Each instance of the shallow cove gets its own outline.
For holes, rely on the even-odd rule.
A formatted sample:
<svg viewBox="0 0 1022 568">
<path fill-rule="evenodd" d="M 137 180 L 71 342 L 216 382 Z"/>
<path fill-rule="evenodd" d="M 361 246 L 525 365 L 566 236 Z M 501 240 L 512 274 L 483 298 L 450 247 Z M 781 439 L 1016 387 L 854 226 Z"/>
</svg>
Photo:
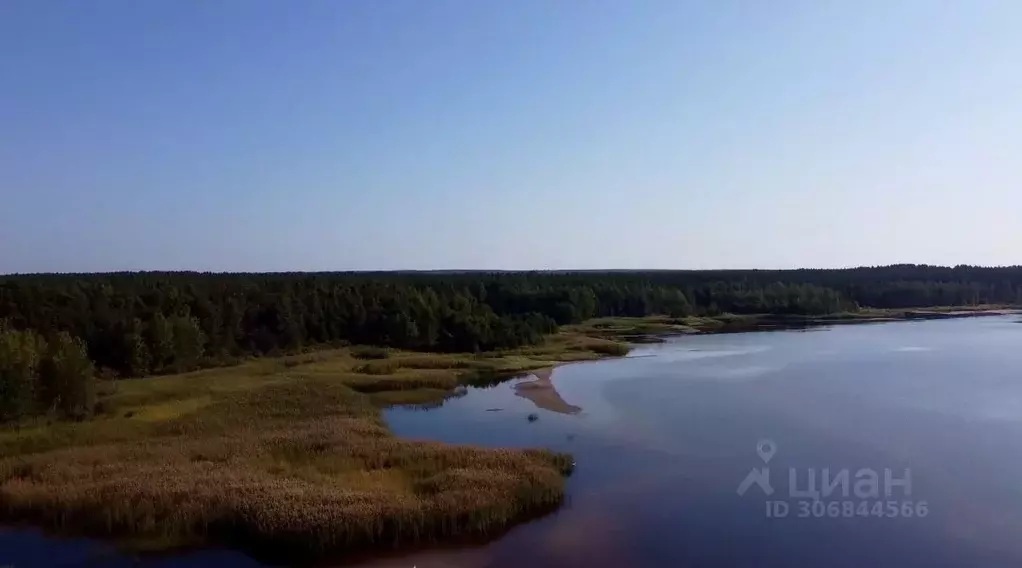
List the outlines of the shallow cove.
<svg viewBox="0 0 1022 568">
<path fill-rule="evenodd" d="M 1022 476 L 1022 329 L 1009 316 L 816 328 L 812 330 L 680 337 L 636 348 L 629 358 L 557 367 L 549 381 L 563 405 L 539 404 L 523 396 L 520 379 L 469 392 L 433 410 L 391 409 L 385 415 L 395 434 L 406 437 L 498 446 L 543 446 L 572 452 L 578 465 L 568 483 L 569 501 L 558 513 L 516 528 L 491 544 L 369 560 L 364 566 L 608 566 L 726 566 L 883 566 L 900 567 L 1017 566 L 1022 564 L 1022 496 L 1017 482 Z M 807 489 L 809 468 L 814 470 L 819 490 L 822 471 L 892 470 L 899 479 L 909 468 L 913 493 L 908 497 L 896 486 L 893 499 L 927 504 L 926 518 L 866 516 L 798 518 L 797 499 L 787 496 L 788 468 L 797 468 L 797 489 Z M 0 532 L 0 566 L 137 566 L 136 561 L 107 553 L 110 548 L 87 541 L 59 541 L 21 532 Z M 778 449 L 768 462 L 775 499 L 793 504 L 788 518 L 766 518 L 764 494 L 755 486 L 742 497 L 735 490 L 752 469 L 766 466 L 756 447 L 761 439 L 771 439 Z M 254 561 L 232 552 L 204 551 L 168 558 L 145 559 L 145 566 L 256 566 Z M 837 493 L 827 501 L 864 501 Z"/>
</svg>

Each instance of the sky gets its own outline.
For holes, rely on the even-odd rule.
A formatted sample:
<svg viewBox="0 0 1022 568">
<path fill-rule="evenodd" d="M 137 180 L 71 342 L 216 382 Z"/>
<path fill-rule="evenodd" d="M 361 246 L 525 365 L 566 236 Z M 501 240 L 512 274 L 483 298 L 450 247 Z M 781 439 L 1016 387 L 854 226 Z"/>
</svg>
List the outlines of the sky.
<svg viewBox="0 0 1022 568">
<path fill-rule="evenodd" d="M 1022 3 L 1015 0 L 699 0 L 0 0 L 0 273 L 144 270 L 259 271 L 422 269 L 770 268 L 851 266 L 902 263 L 1007 265 L 1022 264 Z"/>
</svg>

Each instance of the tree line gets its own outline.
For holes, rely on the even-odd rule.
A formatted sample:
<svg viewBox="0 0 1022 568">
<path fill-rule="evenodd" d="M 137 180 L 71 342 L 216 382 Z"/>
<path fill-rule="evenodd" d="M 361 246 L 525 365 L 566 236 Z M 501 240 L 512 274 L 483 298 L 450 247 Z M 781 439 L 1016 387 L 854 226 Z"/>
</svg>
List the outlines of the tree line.
<svg viewBox="0 0 1022 568">
<path fill-rule="evenodd" d="M 266 274 L 169 273 L 53 274 L 0 276 L 0 397 L 2 404 L 37 412 L 44 408 L 74 415 L 89 397 L 86 393 L 53 394 L 70 370 L 55 374 L 53 361 L 78 361 L 70 353 L 80 351 L 95 369 L 112 376 L 137 377 L 227 363 L 239 357 L 293 351 L 308 346 L 345 343 L 369 344 L 433 351 L 484 351 L 533 344 L 562 325 L 600 316 L 754 314 L 828 314 L 866 307 L 895 308 L 988 303 L 1022 303 L 1022 267 L 996 268 L 899 265 L 834 270 L 481 272 L 284 273 Z M 75 362 L 75 372 L 84 375 L 93 370 Z M 31 381 L 31 388 L 10 386 Z M 10 378 L 32 376 L 32 381 Z"/>
</svg>

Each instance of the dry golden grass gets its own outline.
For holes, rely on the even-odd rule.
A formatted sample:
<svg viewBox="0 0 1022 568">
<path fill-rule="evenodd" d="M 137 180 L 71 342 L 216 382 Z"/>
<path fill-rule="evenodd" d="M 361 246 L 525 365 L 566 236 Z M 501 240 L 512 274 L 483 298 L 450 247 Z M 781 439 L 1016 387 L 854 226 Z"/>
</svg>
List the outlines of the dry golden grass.
<svg viewBox="0 0 1022 568">
<path fill-rule="evenodd" d="M 561 360 L 598 357 L 610 352 L 603 341 L 556 335 L 544 346 L 509 354 L 433 355 L 388 351 L 386 358 L 365 360 L 370 351 L 333 350 L 181 375 L 124 381 L 106 386 L 99 416 L 81 423 L 28 424 L 0 430 L 0 513 L 8 518 L 34 521 L 58 530 L 129 540 L 137 546 L 158 548 L 218 542 L 293 559 L 426 543 L 453 537 L 484 535 L 503 531 L 516 521 L 552 510 L 563 500 L 563 478 L 571 471 L 571 457 L 542 450 L 491 449 L 401 440 L 391 435 L 378 412 L 381 405 L 437 403 L 465 392 L 462 383 L 544 367 Z M 363 372 L 366 364 L 380 365 L 378 373 Z"/>
</svg>

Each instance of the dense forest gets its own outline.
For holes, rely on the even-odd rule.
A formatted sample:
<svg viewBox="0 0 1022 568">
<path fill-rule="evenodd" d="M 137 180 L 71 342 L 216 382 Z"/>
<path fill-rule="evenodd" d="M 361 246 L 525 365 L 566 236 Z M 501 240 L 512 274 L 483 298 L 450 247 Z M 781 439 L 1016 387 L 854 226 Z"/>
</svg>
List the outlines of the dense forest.
<svg viewBox="0 0 1022 568">
<path fill-rule="evenodd" d="M 712 315 L 720 313 L 823 314 L 855 310 L 861 307 L 895 308 L 992 303 L 1022 303 L 1022 267 L 993 268 L 901 265 L 848 269 L 684 271 L 461 272 L 307 273 L 240 274 L 186 273 L 41 274 L 0 276 L 0 419 L 46 410 L 77 416 L 87 404 L 88 392 L 72 387 L 76 377 L 98 371 L 111 376 L 136 377 L 226 363 L 243 356 L 293 351 L 304 347 L 346 342 L 438 351 L 484 351 L 535 343 L 561 325 L 599 316 Z"/>
</svg>

